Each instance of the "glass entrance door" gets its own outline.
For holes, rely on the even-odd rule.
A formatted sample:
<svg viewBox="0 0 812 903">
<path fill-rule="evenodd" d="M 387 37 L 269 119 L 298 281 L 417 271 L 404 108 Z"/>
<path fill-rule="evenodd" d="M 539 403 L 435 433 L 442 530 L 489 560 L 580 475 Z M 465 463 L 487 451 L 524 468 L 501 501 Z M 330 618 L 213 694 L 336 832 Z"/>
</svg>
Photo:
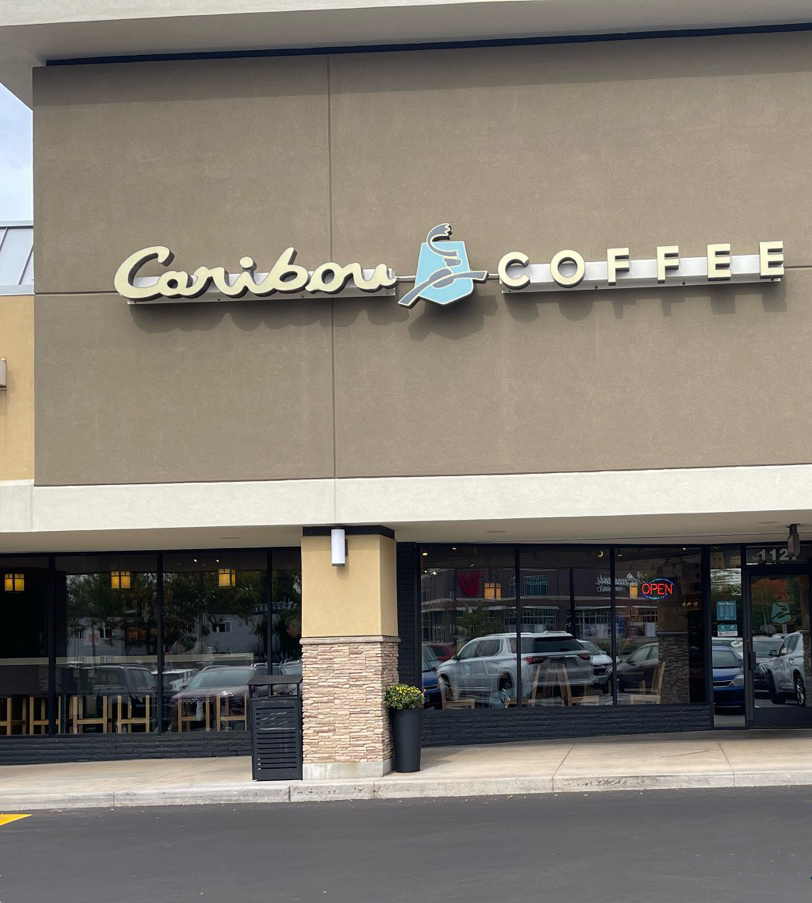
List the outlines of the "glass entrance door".
<svg viewBox="0 0 812 903">
<path fill-rule="evenodd" d="M 749 679 L 746 683 L 748 720 L 753 727 L 812 727 L 812 711 L 806 689 L 812 689 L 809 623 L 810 608 L 809 579 L 808 574 L 750 573 L 746 626 L 745 661 Z"/>
</svg>

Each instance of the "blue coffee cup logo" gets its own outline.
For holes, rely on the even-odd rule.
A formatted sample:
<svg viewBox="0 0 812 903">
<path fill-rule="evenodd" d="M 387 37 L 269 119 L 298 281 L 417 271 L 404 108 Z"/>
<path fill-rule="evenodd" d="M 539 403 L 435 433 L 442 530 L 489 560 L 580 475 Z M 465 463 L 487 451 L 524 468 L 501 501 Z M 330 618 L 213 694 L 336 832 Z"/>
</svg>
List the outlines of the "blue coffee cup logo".
<svg viewBox="0 0 812 903">
<path fill-rule="evenodd" d="M 430 230 L 420 249 L 414 287 L 400 299 L 399 305 L 411 308 L 420 298 L 441 305 L 448 305 L 470 295 L 473 291 L 475 282 L 484 282 L 487 278 L 487 271 L 475 271 L 471 270 L 464 241 L 448 241 L 452 231 L 449 223 L 439 224 Z"/>
</svg>

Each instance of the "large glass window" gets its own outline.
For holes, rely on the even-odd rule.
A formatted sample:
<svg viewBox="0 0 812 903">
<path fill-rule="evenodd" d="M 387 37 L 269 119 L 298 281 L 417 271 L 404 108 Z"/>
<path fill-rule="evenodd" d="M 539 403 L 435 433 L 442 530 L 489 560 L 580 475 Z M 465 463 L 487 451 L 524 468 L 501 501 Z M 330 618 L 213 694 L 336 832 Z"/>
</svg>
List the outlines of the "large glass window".
<svg viewBox="0 0 812 903">
<path fill-rule="evenodd" d="M 421 611 L 423 658 L 423 687 L 428 705 L 438 708 L 485 708 L 515 705 L 517 697 L 515 558 L 513 548 L 461 546 L 428 546 L 421 551 Z"/>
<path fill-rule="evenodd" d="M 743 727 L 745 723 L 743 675 L 744 647 L 741 553 L 740 548 L 726 549 L 716 547 L 710 550 L 710 578 L 711 630 L 714 706 L 714 723 L 716 727 Z M 732 670 L 730 655 L 737 659 L 738 669 Z M 761 649 L 766 657 L 770 649 Z"/>
<path fill-rule="evenodd" d="M 163 558 L 164 730 L 181 732 L 243 730 L 248 728 L 248 681 L 256 674 L 267 673 L 268 651 L 267 554 L 263 552 L 223 552 L 166 553 Z"/>
<path fill-rule="evenodd" d="M 82 555 L 58 557 L 56 561 L 55 602 L 57 730 L 63 734 L 151 732 L 157 729 L 158 715 L 157 634 L 157 560 L 156 555 Z"/>
<path fill-rule="evenodd" d="M 47 604 L 49 575 L 47 558 L 8 558 L 0 560 L 0 736 L 47 734 L 49 713 L 48 704 Z"/>
<path fill-rule="evenodd" d="M 699 549 L 650 547 L 615 549 L 616 617 L 618 662 L 616 669 L 619 704 L 706 702 L 704 637 L 702 607 L 701 557 Z"/>
<path fill-rule="evenodd" d="M 586 549 L 529 549 L 520 551 L 520 584 L 523 590 L 520 603 L 522 643 L 520 666 L 522 671 L 523 701 L 526 706 L 612 704 L 612 661 L 610 565 L 608 549 L 597 547 Z M 545 637 L 537 636 L 546 631 Z"/>
<path fill-rule="evenodd" d="M 272 561 L 272 634 L 271 641 L 273 673 L 293 675 L 301 675 L 301 620 L 302 616 L 301 577 L 301 551 L 297 548 L 274 551 Z"/>
</svg>

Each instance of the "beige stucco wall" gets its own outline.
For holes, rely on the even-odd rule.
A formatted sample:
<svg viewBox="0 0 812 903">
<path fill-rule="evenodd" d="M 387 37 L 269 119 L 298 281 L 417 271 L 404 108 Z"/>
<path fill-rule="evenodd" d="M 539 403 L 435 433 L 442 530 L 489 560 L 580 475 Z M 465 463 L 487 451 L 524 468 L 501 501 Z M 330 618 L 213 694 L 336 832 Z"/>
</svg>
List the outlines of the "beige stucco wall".
<svg viewBox="0 0 812 903">
<path fill-rule="evenodd" d="M 808 167 L 812 120 L 804 114 L 812 88 L 812 34 L 787 34 L 385 54 L 52 68 L 35 72 L 35 151 L 37 242 L 37 480 L 45 484 L 600 470 L 809 462 L 812 425 L 803 415 L 812 366 L 808 353 L 812 182 Z M 502 253 L 518 248 L 540 263 L 565 246 L 598 260 L 608 247 L 629 246 L 636 257 L 652 256 L 656 244 L 679 243 L 684 254 L 701 254 L 709 241 L 731 241 L 736 253 L 754 253 L 759 239 L 784 239 L 789 267 L 785 285 L 549 294 L 505 299 L 492 282 L 447 310 L 421 302 L 409 312 L 390 299 L 264 302 L 133 309 L 110 291 L 115 268 L 132 250 L 161 241 L 174 249 L 178 266 L 235 264 L 242 253 L 269 263 L 291 243 L 310 267 L 326 260 L 387 262 L 403 274 L 414 273 L 419 245 L 431 225 L 448 220 L 466 243 L 472 264 L 493 270 Z M 751 411 L 770 411 L 769 427 L 753 427 Z"/>
<path fill-rule="evenodd" d="M 397 636 L 396 577 L 395 541 L 388 537 L 372 534 L 347 537 L 346 565 L 334 567 L 331 562 L 331 540 L 329 536 L 305 536 L 302 540 L 302 594 L 308 601 L 302 612 L 302 638 Z"/>
<path fill-rule="evenodd" d="M 6 392 L 0 391 L 0 480 L 32 479 L 34 475 L 34 299 L 30 296 L 16 297 L 0 297 L 0 358 L 7 359 L 8 387 Z"/>
</svg>

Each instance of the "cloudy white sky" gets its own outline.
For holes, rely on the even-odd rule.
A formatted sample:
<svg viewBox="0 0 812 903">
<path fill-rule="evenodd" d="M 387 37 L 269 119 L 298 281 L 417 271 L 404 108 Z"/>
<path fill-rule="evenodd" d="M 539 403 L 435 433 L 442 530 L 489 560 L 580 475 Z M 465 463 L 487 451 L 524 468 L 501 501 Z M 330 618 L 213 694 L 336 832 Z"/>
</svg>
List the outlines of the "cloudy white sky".
<svg viewBox="0 0 812 903">
<path fill-rule="evenodd" d="M 32 125 L 31 112 L 0 84 L 0 223 L 7 221 L 29 220 L 33 219 L 32 178 Z"/>
</svg>

